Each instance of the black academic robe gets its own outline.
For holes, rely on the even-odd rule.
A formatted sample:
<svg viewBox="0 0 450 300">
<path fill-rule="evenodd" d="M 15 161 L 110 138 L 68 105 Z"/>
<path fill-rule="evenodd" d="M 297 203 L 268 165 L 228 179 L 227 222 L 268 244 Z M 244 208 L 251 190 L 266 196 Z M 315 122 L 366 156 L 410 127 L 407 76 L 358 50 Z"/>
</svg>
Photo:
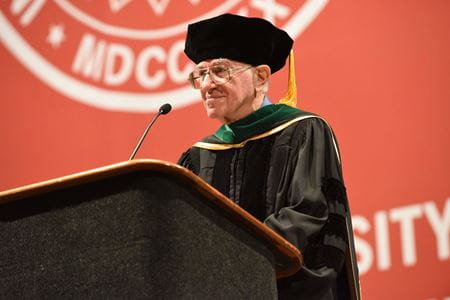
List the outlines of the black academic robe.
<svg viewBox="0 0 450 300">
<path fill-rule="evenodd" d="M 298 273 L 289 278 L 278 281 L 279 299 L 349 299 L 343 264 L 348 241 L 344 218 L 348 216 L 348 206 L 342 177 L 340 159 L 336 142 L 330 128 L 324 120 L 317 116 L 299 110 L 281 120 L 275 120 L 271 126 L 234 144 L 226 143 L 215 136 L 208 137 L 196 144 L 181 156 L 179 164 L 189 169 L 220 191 L 297 247 L 303 253 L 305 265 Z"/>
</svg>

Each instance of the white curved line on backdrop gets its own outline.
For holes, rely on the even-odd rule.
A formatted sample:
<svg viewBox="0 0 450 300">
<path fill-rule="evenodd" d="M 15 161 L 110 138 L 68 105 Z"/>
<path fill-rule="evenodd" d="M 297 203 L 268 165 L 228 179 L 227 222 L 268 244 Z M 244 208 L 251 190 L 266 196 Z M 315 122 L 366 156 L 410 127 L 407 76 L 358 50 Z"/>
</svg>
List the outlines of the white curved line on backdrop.
<svg viewBox="0 0 450 300">
<path fill-rule="evenodd" d="M 108 24 L 98 20 L 85 13 L 66 0 L 54 0 L 55 3 L 65 12 L 76 20 L 97 31 L 107 35 L 129 39 L 144 40 L 148 40 L 164 38 L 183 33 L 186 29 L 188 24 L 204 19 L 212 17 L 227 12 L 242 0 L 229 0 L 207 13 L 203 15 L 186 22 L 173 26 L 162 29 L 150 30 L 131 29 Z"/>
<path fill-rule="evenodd" d="M 293 39 L 302 34 L 303 32 L 320 13 L 322 11 L 329 1 L 330 0 L 307 0 L 303 5 L 297 12 L 296 14 L 292 16 L 290 20 L 286 23 L 283 29 L 286 30 Z"/>
<path fill-rule="evenodd" d="M 0 10 L 0 40 L 16 58 L 34 74 L 34 75 L 60 93 L 70 98 L 88 105 L 103 109 L 116 111 L 143 112 L 155 111 L 164 103 L 169 102 L 175 107 L 179 108 L 193 103 L 199 100 L 199 96 L 197 91 L 188 86 L 175 90 L 164 92 L 150 94 L 113 91 L 95 87 L 82 82 L 67 75 L 51 64 L 29 45 L 20 35 L 8 21 Z"/>
</svg>

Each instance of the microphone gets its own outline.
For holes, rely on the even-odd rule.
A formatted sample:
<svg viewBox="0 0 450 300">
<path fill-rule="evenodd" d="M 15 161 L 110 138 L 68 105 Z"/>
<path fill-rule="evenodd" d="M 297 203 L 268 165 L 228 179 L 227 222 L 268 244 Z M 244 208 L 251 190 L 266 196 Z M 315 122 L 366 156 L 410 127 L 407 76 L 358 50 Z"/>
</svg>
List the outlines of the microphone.
<svg viewBox="0 0 450 300">
<path fill-rule="evenodd" d="M 164 104 L 160 107 L 158 112 L 147 126 L 139 141 L 131 155 L 129 159 L 130 160 L 132 160 L 140 147 L 149 130 L 155 122 L 157 118 L 161 115 L 163 115 L 167 114 L 171 111 L 172 107 L 169 103 L 165 103 L 167 104 Z"/>
</svg>

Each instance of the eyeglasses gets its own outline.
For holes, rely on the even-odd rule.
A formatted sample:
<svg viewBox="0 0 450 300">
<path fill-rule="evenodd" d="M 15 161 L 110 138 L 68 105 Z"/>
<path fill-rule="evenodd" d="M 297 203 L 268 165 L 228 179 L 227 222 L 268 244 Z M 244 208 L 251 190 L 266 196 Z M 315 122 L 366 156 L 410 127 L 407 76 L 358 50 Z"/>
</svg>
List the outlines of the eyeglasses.
<svg viewBox="0 0 450 300">
<path fill-rule="evenodd" d="M 205 80 L 207 74 L 209 76 L 211 81 L 217 85 L 221 85 L 226 83 L 230 81 L 234 76 L 247 70 L 254 67 L 250 65 L 237 67 L 232 67 L 222 64 L 214 64 L 209 67 L 205 68 L 200 67 L 195 69 L 194 71 L 190 73 L 188 79 L 190 83 L 194 89 L 200 89 Z"/>
</svg>

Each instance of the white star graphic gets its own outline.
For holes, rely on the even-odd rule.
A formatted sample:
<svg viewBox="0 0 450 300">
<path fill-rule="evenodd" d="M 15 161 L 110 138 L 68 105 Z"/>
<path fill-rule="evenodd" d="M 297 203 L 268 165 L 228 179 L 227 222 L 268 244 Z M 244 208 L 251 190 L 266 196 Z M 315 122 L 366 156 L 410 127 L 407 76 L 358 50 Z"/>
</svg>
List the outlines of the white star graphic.
<svg viewBox="0 0 450 300">
<path fill-rule="evenodd" d="M 46 41 L 54 48 L 59 48 L 62 42 L 65 40 L 64 27 L 62 24 L 52 24 L 49 29 L 49 32 L 47 36 Z"/>
<path fill-rule="evenodd" d="M 164 13 L 170 1 L 171 0 L 147 0 L 148 4 L 149 4 L 153 11 L 157 16 L 161 16 L 165 14 Z"/>
<path fill-rule="evenodd" d="M 119 12 L 121 10 L 133 0 L 109 0 L 109 5 L 112 12 L 115 13 Z"/>
</svg>

